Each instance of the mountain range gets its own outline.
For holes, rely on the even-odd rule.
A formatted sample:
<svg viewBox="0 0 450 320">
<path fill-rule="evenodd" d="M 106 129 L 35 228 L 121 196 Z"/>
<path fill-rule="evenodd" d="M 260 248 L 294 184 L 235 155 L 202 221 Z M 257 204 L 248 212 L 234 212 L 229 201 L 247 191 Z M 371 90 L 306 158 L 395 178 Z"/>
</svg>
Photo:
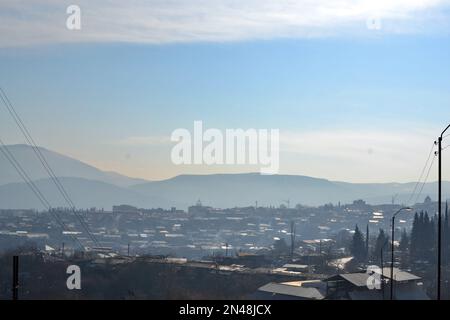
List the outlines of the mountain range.
<svg viewBox="0 0 450 320">
<path fill-rule="evenodd" d="M 393 195 L 398 203 L 407 202 L 417 183 L 348 183 L 297 175 L 262 175 L 258 173 L 198 175 L 181 175 L 166 180 L 154 181 L 132 178 L 113 172 L 102 171 L 90 165 L 44 148 L 40 150 L 78 208 L 98 207 L 108 210 L 114 205 L 127 204 L 143 208 L 170 207 L 186 208 L 200 199 L 206 205 L 218 207 L 252 206 L 257 201 L 260 206 L 273 205 L 277 206 L 289 200 L 290 204 L 317 205 L 328 203 L 348 203 L 360 198 L 372 204 L 391 203 Z M 4 156 L 0 152 L 0 208 L 43 209 L 41 204 Z M 7 147 L 42 192 L 53 207 L 65 206 L 65 202 L 37 159 L 31 147 L 27 145 L 11 145 Z M 421 203 L 427 194 L 436 199 L 437 184 L 433 182 L 422 185 L 423 189 L 417 200 Z M 446 199 L 449 194 L 450 182 L 443 182 Z M 418 192 L 422 188 L 419 184 Z"/>
</svg>

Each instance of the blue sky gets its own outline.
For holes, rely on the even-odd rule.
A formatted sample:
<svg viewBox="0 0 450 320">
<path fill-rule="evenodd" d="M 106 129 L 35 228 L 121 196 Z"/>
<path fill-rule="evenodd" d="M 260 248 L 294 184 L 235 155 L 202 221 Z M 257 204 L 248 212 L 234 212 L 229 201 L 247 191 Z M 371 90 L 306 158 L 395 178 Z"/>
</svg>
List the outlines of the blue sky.
<svg viewBox="0 0 450 320">
<path fill-rule="evenodd" d="M 121 40 L 128 32 L 116 31 L 117 39 L 102 40 L 103 33 L 97 32 L 88 40 L 63 41 L 49 31 L 43 43 L 33 43 L 30 29 L 20 28 L 19 42 L 0 39 L 0 82 L 40 144 L 105 169 L 150 179 L 161 179 L 184 173 L 238 172 L 255 171 L 250 167 L 178 167 L 170 163 L 170 144 L 166 139 L 175 128 L 192 128 L 193 120 L 202 120 L 208 128 L 276 128 L 281 130 L 282 137 L 280 173 L 302 174 L 347 181 L 411 181 L 417 179 L 433 139 L 450 120 L 450 38 L 448 33 L 422 21 L 416 9 L 413 21 L 420 20 L 427 28 L 410 30 L 415 23 L 408 24 L 391 12 L 386 19 L 387 30 L 367 30 L 364 21 L 349 19 L 352 26 L 338 22 L 339 33 L 330 35 L 321 28 L 318 37 L 310 26 L 307 35 L 277 31 L 269 21 L 262 31 L 251 29 L 244 37 L 238 32 L 236 39 L 218 32 L 209 40 L 198 26 L 189 32 L 189 37 L 181 41 L 162 26 L 155 27 L 169 40 L 156 42 L 145 38 Z M 0 136 L 9 144 L 23 141 L 3 109 Z M 447 25 L 447 7 L 433 5 L 431 12 L 441 18 L 442 25 Z M 362 31 L 352 31 L 355 20 Z M 393 28 L 394 21 L 403 27 L 400 31 Z M 151 32 L 154 25 L 144 27 Z"/>
</svg>

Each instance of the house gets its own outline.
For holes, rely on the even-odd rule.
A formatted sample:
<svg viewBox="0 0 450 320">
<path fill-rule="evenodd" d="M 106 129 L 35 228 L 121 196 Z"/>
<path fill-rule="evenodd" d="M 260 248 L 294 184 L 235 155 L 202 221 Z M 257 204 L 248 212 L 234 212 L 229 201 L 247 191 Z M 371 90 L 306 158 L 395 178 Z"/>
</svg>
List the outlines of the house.
<svg viewBox="0 0 450 320">
<path fill-rule="evenodd" d="M 339 274 L 331 277 L 324 280 L 326 284 L 326 295 L 327 299 L 373 300 L 386 300 L 390 299 L 390 284 L 393 280 L 393 299 L 398 300 L 430 300 L 424 291 L 420 282 L 421 278 L 408 272 L 395 268 L 393 270 L 393 279 L 391 279 L 390 267 L 371 269 L 370 272 L 360 272 L 343 274 Z M 373 281 L 378 279 L 378 283 Z"/>
<path fill-rule="evenodd" d="M 250 298 L 257 300 L 321 300 L 325 298 L 323 291 L 320 287 L 316 287 L 312 285 L 302 285 L 301 281 L 290 283 L 291 282 L 283 283 L 275 283 L 271 282 L 259 288 Z"/>
</svg>

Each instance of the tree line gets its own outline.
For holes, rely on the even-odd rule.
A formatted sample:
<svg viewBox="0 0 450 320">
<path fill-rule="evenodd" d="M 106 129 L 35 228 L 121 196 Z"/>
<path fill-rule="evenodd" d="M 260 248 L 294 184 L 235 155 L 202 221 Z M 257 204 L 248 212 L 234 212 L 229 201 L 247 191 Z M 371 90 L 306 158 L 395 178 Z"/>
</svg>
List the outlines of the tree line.
<svg viewBox="0 0 450 320">
<path fill-rule="evenodd" d="M 398 253 L 397 257 L 400 261 L 401 265 L 408 265 L 416 263 L 435 263 L 437 258 L 437 234 L 438 228 L 437 215 L 430 216 L 427 211 L 415 212 L 411 231 L 409 233 L 405 228 L 401 232 L 400 239 L 398 245 L 395 249 Z M 389 257 L 390 252 L 391 240 L 384 230 L 380 229 L 376 238 L 370 238 L 368 225 L 364 236 L 360 228 L 356 225 L 349 247 L 351 253 L 357 262 L 380 264 L 385 259 Z M 449 264 L 450 248 L 450 232 L 449 209 L 447 204 L 444 215 L 442 229 L 442 259 L 444 264 Z"/>
</svg>

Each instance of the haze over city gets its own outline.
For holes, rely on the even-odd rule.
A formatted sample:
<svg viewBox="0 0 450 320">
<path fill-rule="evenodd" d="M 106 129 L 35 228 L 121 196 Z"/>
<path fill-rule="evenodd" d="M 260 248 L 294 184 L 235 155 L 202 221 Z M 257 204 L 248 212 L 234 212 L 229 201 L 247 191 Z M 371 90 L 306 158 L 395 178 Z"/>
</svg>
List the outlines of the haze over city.
<svg viewBox="0 0 450 320">
<path fill-rule="evenodd" d="M 233 319 L 237 316 L 260 318 L 305 310 L 301 300 L 450 300 L 450 151 L 450 0 L 155 0 L 109 1 L 1 0 L 0 5 L 0 300 L 158 300 L 144 305 L 149 316 L 156 310 L 164 316 Z M 336 316 L 357 314 L 348 305 L 340 304 L 347 309 L 314 307 L 316 314 L 329 310 Z M 103 310 L 136 310 L 114 306 Z M 282 306 L 275 300 L 292 300 Z M 71 313 L 88 308 L 70 308 Z"/>
<path fill-rule="evenodd" d="M 161 180 L 181 174 L 238 173 L 259 171 L 256 166 L 175 166 L 170 162 L 171 134 L 177 127 L 192 130 L 194 120 L 203 120 L 205 128 L 280 129 L 280 174 L 298 174 L 349 182 L 416 182 L 431 145 L 449 114 L 450 94 L 447 89 L 450 82 L 448 52 L 448 3 L 444 1 L 346 1 L 337 6 L 329 3 L 247 1 L 243 8 L 236 3 L 220 1 L 164 2 L 137 2 L 125 11 L 119 2 L 110 1 L 106 10 L 99 4 L 78 3 L 83 10 L 81 30 L 71 31 L 64 28 L 66 2 L 43 1 L 24 8 L 17 1 L 4 1 L 2 32 L 0 64 L 4 78 L 2 85 L 42 146 L 73 157 L 105 170 L 150 180 Z M 10 144 L 24 142 L 8 117 L 0 117 L 4 140 Z M 125 24 L 136 32 L 132 33 L 122 30 Z M 377 22 L 375 30 L 369 23 L 373 17 Z M 450 172 L 444 172 L 444 177 L 450 180 Z"/>
</svg>

